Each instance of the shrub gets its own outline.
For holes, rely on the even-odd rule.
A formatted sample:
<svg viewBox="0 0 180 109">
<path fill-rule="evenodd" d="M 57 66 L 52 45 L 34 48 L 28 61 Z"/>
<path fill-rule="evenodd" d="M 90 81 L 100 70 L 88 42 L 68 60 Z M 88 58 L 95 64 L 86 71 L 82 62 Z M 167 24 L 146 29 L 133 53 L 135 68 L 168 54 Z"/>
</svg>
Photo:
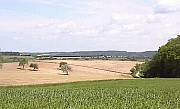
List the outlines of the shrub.
<svg viewBox="0 0 180 109">
<path fill-rule="evenodd" d="M 37 69 L 39 69 L 38 64 L 31 63 L 29 67 L 32 67 L 34 71 Z"/>
<path fill-rule="evenodd" d="M 142 73 L 145 67 L 145 63 L 143 64 L 136 64 L 136 66 L 133 66 L 135 67 L 130 70 L 132 72 L 131 75 L 136 78 L 138 78 L 142 76 Z"/>
</svg>

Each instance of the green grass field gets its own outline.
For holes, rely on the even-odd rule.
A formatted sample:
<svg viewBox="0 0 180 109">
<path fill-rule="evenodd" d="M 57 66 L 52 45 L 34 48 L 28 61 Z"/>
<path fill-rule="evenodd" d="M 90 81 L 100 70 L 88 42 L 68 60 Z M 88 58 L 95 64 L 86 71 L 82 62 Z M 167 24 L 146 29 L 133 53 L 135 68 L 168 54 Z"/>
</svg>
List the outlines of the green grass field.
<svg viewBox="0 0 180 109">
<path fill-rule="evenodd" d="M 69 108 L 76 109 L 117 109 L 122 109 L 120 108 L 127 109 L 180 109 L 180 79 L 136 79 L 132 80 L 117 80 L 105 81 L 83 82 L 72 83 L 60 84 L 39 85 L 35 86 L 26 86 L 4 87 L 0 87 L 0 108 L 5 109 L 7 108 L 12 109 L 53 109 Z"/>
</svg>

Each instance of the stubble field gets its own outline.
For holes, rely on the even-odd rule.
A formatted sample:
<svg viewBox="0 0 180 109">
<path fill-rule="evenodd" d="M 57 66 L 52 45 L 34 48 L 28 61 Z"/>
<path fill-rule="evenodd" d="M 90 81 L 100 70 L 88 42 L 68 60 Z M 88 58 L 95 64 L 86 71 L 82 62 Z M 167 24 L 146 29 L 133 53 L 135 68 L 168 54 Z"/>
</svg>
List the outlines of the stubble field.
<svg viewBox="0 0 180 109">
<path fill-rule="evenodd" d="M 45 60 L 41 61 L 37 61 L 32 63 L 36 63 L 40 66 L 38 71 L 34 71 L 26 65 L 25 70 L 19 69 L 22 68 L 18 66 L 18 63 L 8 63 L 3 65 L 3 69 L 1 70 L 0 71 L 0 86 L 19 85 L 31 85 L 35 84 L 54 83 L 64 83 L 68 82 L 85 81 L 98 80 L 119 79 L 127 79 L 132 78 L 132 77 L 129 70 L 136 64 L 140 62 L 126 61 L 104 61 L 100 60 L 92 61 L 75 61 L 69 60 L 63 61 L 68 63 L 72 68 L 72 72 L 69 72 L 69 75 L 64 75 L 63 71 L 58 70 L 58 65 L 62 60 Z"/>
</svg>

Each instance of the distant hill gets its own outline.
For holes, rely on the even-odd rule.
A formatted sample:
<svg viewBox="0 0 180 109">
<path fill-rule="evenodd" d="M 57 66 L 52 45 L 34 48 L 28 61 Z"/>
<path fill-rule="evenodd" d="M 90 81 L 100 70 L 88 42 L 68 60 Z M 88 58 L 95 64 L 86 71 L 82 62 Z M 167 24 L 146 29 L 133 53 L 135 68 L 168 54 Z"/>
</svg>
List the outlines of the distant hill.
<svg viewBox="0 0 180 109">
<path fill-rule="evenodd" d="M 20 56 L 20 53 L 18 52 L 0 52 L 0 54 L 7 56 Z"/>
<path fill-rule="evenodd" d="M 52 52 L 36 53 L 29 53 L 32 55 L 44 54 L 48 54 L 52 56 L 97 56 L 101 55 L 106 56 L 120 56 L 135 57 L 150 57 L 150 58 L 154 56 L 157 52 L 158 51 L 151 51 L 139 52 L 135 52 L 119 51 L 79 51 L 75 52 Z"/>
</svg>

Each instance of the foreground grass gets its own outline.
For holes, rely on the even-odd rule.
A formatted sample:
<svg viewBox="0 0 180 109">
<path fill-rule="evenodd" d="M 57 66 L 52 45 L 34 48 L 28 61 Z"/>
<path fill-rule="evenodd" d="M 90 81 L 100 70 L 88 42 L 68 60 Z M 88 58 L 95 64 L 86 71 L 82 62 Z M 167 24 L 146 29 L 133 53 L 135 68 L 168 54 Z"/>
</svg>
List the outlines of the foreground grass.
<svg viewBox="0 0 180 109">
<path fill-rule="evenodd" d="M 40 108 L 44 109 L 47 108 L 51 109 L 56 108 L 61 109 L 61 108 L 84 109 L 90 108 L 95 109 L 99 108 L 102 109 L 108 109 L 106 108 L 117 109 L 123 108 L 130 109 L 148 109 L 150 108 L 155 109 L 159 108 L 176 109 L 180 109 L 180 79 L 139 79 L 135 80 L 120 80 L 104 81 L 84 82 L 60 84 L 29 86 L 4 87 L 0 87 L 0 108 L 4 108 L 19 109 L 23 108 L 36 109 Z"/>
</svg>

